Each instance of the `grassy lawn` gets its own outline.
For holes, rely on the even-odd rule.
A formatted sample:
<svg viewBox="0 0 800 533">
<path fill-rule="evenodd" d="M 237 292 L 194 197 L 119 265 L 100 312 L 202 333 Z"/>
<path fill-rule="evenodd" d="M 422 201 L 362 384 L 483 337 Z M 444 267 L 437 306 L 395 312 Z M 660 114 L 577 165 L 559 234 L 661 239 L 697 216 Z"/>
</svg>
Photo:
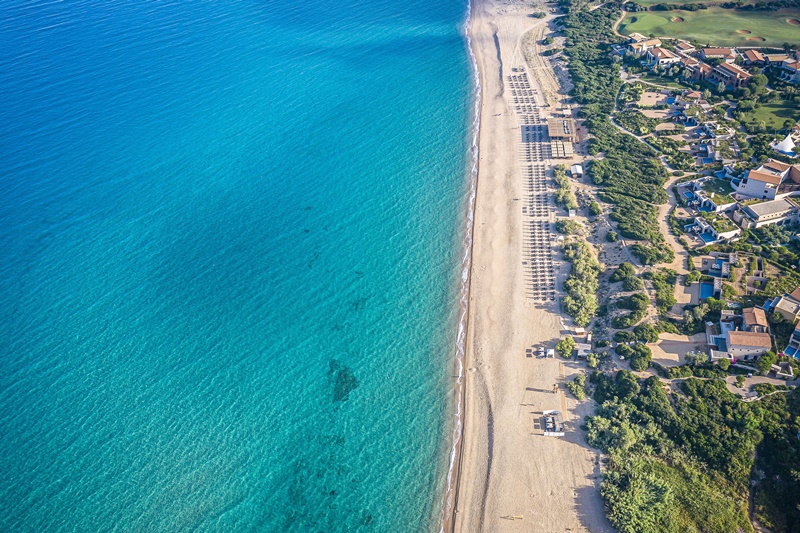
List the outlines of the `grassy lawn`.
<svg viewBox="0 0 800 533">
<path fill-rule="evenodd" d="M 736 230 L 737 226 L 729 219 L 725 216 L 714 213 L 703 213 L 703 218 L 719 233 L 724 233 Z"/>
<path fill-rule="evenodd" d="M 649 72 L 642 75 L 640 79 L 641 81 L 658 85 L 662 85 L 668 87 L 676 89 L 682 89 L 691 88 L 691 86 L 683 84 L 675 80 L 655 74 Z"/>
<path fill-rule="evenodd" d="M 706 10 L 693 11 L 678 11 L 629 13 L 619 28 L 620 33 L 627 34 L 637 32 L 645 35 L 654 34 L 658 36 L 680 38 L 699 41 L 702 45 L 708 44 L 723 46 L 766 46 L 781 47 L 784 42 L 796 43 L 800 41 L 800 26 L 789 24 L 788 19 L 800 19 L 800 9 L 786 9 L 775 11 L 762 11 L 744 12 L 719 8 L 710 8 Z M 740 33 L 746 31 L 751 33 Z"/>
<path fill-rule="evenodd" d="M 722 205 L 735 202 L 731 195 L 734 191 L 728 180 L 712 179 L 702 183 L 701 188 L 707 193 L 716 193 L 713 199 L 718 205 Z"/>
<path fill-rule="evenodd" d="M 800 121 L 800 110 L 797 104 L 784 100 L 781 100 L 764 104 L 752 113 L 745 115 L 745 122 L 752 123 L 765 122 L 767 128 L 771 131 L 779 130 L 783 128 L 783 122 L 787 119 L 791 119 L 796 122 Z"/>
</svg>

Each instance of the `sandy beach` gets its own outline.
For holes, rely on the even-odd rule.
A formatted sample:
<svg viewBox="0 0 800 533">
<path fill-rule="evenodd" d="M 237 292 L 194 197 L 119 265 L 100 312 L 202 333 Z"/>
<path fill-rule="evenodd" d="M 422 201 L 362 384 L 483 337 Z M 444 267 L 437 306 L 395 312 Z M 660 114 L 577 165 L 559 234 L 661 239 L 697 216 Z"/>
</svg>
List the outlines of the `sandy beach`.
<svg viewBox="0 0 800 533">
<path fill-rule="evenodd" d="M 533 357 L 525 349 L 554 346 L 572 323 L 559 312 L 560 285 L 569 268 L 556 249 L 553 253 L 556 299 L 543 301 L 531 297 L 536 282 L 527 263 L 531 247 L 528 237 L 531 211 L 522 209 L 531 194 L 523 173 L 530 162 L 522 156 L 521 116 L 508 82 L 510 75 L 526 74 L 542 117 L 558 105 L 559 90 L 550 66 L 530 45 L 548 35 L 552 14 L 541 20 L 529 16 L 534 10 L 548 11 L 519 4 L 477 0 L 474 4 L 470 31 L 482 86 L 480 149 L 466 355 L 466 389 L 464 429 L 453 523 L 445 519 L 445 531 L 469 532 L 480 531 L 604 532 L 613 530 L 605 518 L 599 490 L 600 474 L 599 454 L 586 445 L 579 424 L 593 406 L 587 401 L 580 404 L 565 394 L 563 383 L 579 370 L 579 363 Z M 545 437 L 539 423 L 543 410 L 564 410 L 567 429 L 564 437 Z M 554 222 L 554 213 L 545 213 L 539 219 Z M 553 162 L 543 159 L 539 164 L 551 169 Z"/>
</svg>

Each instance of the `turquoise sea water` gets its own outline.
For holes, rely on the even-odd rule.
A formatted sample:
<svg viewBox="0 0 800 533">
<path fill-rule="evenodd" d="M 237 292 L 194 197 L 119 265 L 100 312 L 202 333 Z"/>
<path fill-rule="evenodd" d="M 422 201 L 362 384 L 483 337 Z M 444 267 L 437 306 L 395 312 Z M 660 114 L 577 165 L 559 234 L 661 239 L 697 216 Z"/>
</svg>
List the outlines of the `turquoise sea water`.
<svg viewBox="0 0 800 533">
<path fill-rule="evenodd" d="M 450 444 L 453 358 L 467 181 L 472 85 L 462 33 L 465 1 L 376 0 L 286 1 L 39 2 L 4 0 L 0 8 L 0 356 L 0 531 L 423 531 L 437 528 Z"/>
</svg>

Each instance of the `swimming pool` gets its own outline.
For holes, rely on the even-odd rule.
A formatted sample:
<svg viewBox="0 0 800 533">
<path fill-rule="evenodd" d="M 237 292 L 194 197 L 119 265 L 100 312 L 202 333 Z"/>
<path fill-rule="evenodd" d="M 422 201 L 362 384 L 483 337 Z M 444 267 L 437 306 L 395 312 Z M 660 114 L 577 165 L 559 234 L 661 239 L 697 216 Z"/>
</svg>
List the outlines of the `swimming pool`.
<svg viewBox="0 0 800 533">
<path fill-rule="evenodd" d="M 707 243 L 710 243 L 716 241 L 717 239 L 713 234 L 709 233 L 700 233 L 699 236 L 701 239 Z"/>
<path fill-rule="evenodd" d="M 713 283 L 700 283 L 700 299 L 703 300 L 714 296 L 714 288 Z"/>
</svg>

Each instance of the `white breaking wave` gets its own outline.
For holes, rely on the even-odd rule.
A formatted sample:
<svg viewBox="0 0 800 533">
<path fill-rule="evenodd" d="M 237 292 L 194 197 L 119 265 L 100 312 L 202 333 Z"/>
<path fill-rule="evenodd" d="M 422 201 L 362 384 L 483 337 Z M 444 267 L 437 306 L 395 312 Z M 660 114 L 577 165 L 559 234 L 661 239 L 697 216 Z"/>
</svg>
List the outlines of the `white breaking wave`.
<svg viewBox="0 0 800 533">
<path fill-rule="evenodd" d="M 474 82 L 474 99 L 471 153 L 471 168 L 469 176 L 469 184 L 464 239 L 464 252 L 461 263 L 461 284 L 459 294 L 459 318 L 455 349 L 455 359 L 457 371 L 456 379 L 454 423 L 447 476 L 447 484 L 442 509 L 439 532 L 444 533 L 445 518 L 452 517 L 458 469 L 459 447 L 463 436 L 464 384 L 464 360 L 467 337 L 470 279 L 472 260 L 472 254 L 479 157 L 479 143 L 481 96 L 482 90 L 477 60 L 472 47 L 470 32 L 472 1 L 467 6 L 466 18 L 463 29 Z"/>
</svg>

